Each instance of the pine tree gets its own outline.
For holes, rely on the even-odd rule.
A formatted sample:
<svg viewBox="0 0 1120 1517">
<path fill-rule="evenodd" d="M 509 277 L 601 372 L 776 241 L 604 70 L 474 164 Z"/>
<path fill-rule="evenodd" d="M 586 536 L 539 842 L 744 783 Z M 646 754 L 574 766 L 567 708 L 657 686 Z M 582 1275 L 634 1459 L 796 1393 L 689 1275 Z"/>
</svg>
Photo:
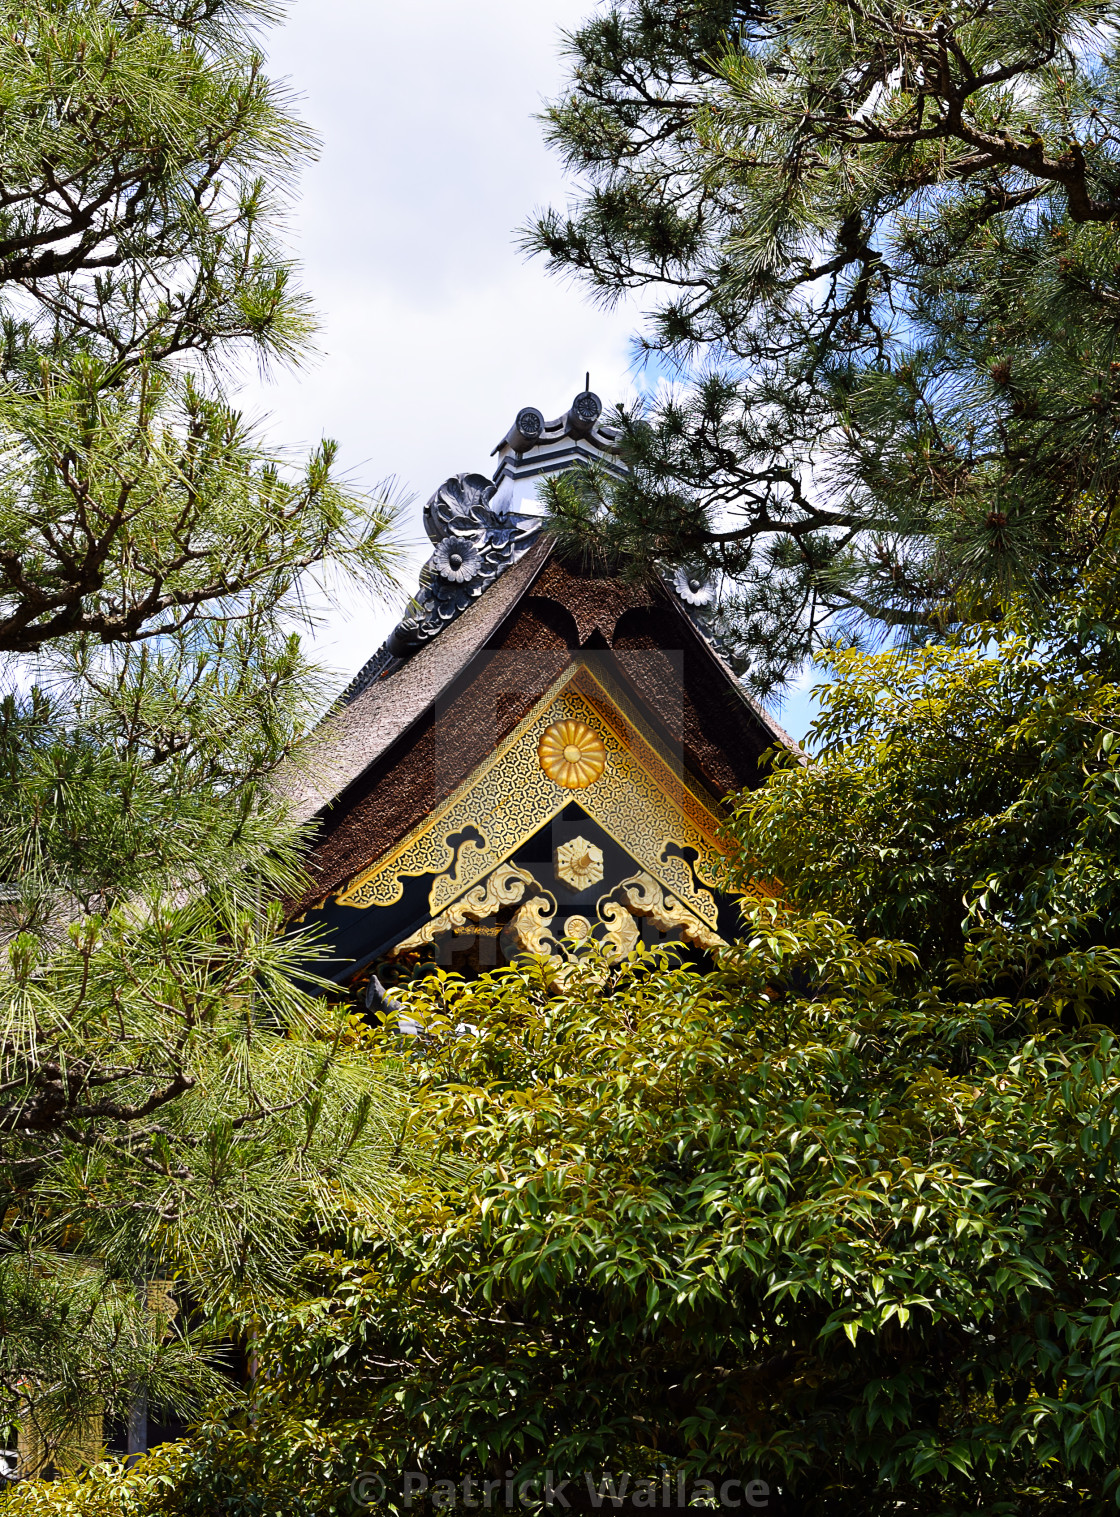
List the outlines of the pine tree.
<svg viewBox="0 0 1120 1517">
<path fill-rule="evenodd" d="M 292 362 L 308 350 L 314 322 L 280 238 L 285 200 L 315 143 L 265 69 L 257 32 L 277 8 L 254 0 L 35 0 L 0 7 L 0 649 L 7 663 L 0 717 L 0 1007 L 0 1424 L 20 1423 L 48 1458 L 62 1458 L 99 1412 L 116 1421 L 143 1395 L 186 1412 L 222 1385 L 182 1322 L 268 1297 L 315 1229 L 354 1213 L 383 1216 L 397 1182 L 401 1097 L 384 1061 L 372 1060 L 359 1027 L 315 987 L 315 945 L 283 934 L 278 900 L 299 878 L 299 843 L 270 778 L 322 703 L 321 679 L 293 632 L 314 567 L 331 564 L 377 590 L 393 571 L 392 510 L 341 485 L 330 441 L 293 470 L 243 421 L 227 388 L 241 358 Z M 151 1306 L 154 1278 L 174 1278 L 182 1310 L 174 1323 Z"/>
<path fill-rule="evenodd" d="M 602 510 L 595 481 L 569 479 L 551 492 L 560 531 L 583 549 L 631 556 L 639 571 L 686 561 L 724 578 L 724 635 L 760 690 L 776 683 L 815 645 L 844 626 L 855 635 L 917 636 L 994 613 L 1013 588 L 1044 598 L 1084 564 L 1111 515 L 1118 482 L 1115 430 L 1120 391 L 1117 216 L 1120 211 L 1115 7 L 1109 4 L 862 6 L 848 1 L 810 6 L 619 0 L 570 36 L 571 80 L 547 115 L 549 137 L 584 184 L 572 208 L 540 217 L 526 238 L 557 269 L 575 273 L 604 301 L 638 289 L 654 302 L 641 344 L 682 382 L 654 406 L 625 417 L 635 473 Z"/>
</svg>

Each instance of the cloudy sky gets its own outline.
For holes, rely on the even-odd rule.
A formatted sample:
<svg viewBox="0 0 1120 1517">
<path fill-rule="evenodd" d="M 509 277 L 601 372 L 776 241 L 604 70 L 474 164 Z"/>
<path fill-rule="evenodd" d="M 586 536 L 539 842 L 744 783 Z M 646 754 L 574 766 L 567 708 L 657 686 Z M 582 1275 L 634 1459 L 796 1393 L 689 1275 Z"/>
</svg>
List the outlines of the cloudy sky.
<svg viewBox="0 0 1120 1517">
<path fill-rule="evenodd" d="M 561 32 L 578 24 L 595 0 L 453 0 L 427 0 L 423 6 L 376 0 L 294 0 L 286 26 L 270 35 L 271 72 L 289 80 L 322 141 L 321 158 L 305 175 L 292 226 L 293 241 L 321 318 L 320 357 L 312 366 L 247 389 L 247 409 L 268 415 L 270 435 L 296 449 L 330 435 L 341 443 L 343 465 L 359 485 L 370 489 L 389 476 L 416 498 L 409 518 L 411 538 L 420 546 L 419 508 L 440 480 L 463 469 L 491 473 L 488 454 L 522 405 L 533 404 L 551 418 L 565 410 L 587 372 L 607 406 L 631 395 L 643 377 L 633 369 L 630 339 L 641 315 L 633 306 L 606 311 L 517 251 L 516 230 L 539 206 L 562 203 L 570 190 L 533 117 L 564 78 Z M 346 677 L 363 662 L 395 618 L 395 608 L 351 603 L 337 607 L 318 635 L 322 655 Z"/>
</svg>

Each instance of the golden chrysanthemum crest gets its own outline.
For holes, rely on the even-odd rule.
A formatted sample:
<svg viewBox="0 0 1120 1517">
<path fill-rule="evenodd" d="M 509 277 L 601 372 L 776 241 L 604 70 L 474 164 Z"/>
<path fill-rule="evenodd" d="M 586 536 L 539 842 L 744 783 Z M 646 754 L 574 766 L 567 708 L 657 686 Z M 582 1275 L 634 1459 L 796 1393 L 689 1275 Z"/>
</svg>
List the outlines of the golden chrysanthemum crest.
<svg viewBox="0 0 1120 1517">
<path fill-rule="evenodd" d="M 538 745 L 538 756 L 542 770 L 564 789 L 582 789 L 593 783 L 604 771 L 606 760 L 606 748 L 602 738 L 591 728 L 582 722 L 570 719 L 552 724 L 543 734 Z"/>
</svg>

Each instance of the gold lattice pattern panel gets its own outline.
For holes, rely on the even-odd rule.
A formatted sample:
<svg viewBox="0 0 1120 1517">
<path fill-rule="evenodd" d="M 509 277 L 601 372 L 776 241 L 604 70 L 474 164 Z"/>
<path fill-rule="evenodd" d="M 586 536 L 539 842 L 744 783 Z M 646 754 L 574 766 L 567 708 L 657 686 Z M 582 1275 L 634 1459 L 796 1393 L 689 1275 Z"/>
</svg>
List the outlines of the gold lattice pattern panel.
<svg viewBox="0 0 1120 1517">
<path fill-rule="evenodd" d="M 683 788 L 645 740 L 635 744 L 632 730 L 626 733 L 647 764 L 642 766 L 591 695 L 598 692 L 594 681 L 574 678 L 579 668 L 567 674 L 485 763 L 423 823 L 337 895 L 340 904 L 355 907 L 389 906 L 402 898 L 404 878 L 437 874 L 429 896 L 431 913 L 439 913 L 508 858 L 574 798 L 622 848 L 714 928 L 718 909 L 712 892 L 697 884 L 687 860 L 667 852 L 671 845 L 696 850 L 696 877 L 710 884 L 717 883 L 719 820 Z M 564 721 L 583 722 L 601 736 L 607 757 L 600 777 L 577 791 L 560 786 L 543 768 L 537 751 L 547 728 Z M 470 831 L 482 840 L 469 837 L 457 849 L 452 840 Z"/>
</svg>

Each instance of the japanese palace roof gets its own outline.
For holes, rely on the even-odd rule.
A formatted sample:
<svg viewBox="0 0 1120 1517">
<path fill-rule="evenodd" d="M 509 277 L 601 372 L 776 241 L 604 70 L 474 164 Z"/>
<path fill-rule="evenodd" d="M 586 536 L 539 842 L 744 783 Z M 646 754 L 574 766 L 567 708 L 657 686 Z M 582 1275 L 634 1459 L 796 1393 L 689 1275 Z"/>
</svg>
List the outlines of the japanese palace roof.
<svg viewBox="0 0 1120 1517">
<path fill-rule="evenodd" d="M 705 632 L 712 590 L 682 571 L 662 582 L 634 585 L 615 573 L 566 562 L 555 548 L 535 492 L 541 476 L 585 461 L 619 474 L 618 433 L 602 422 L 600 400 L 585 390 L 557 421 L 525 407 L 498 446 L 495 475 L 461 474 L 442 483 L 425 506 L 424 524 L 433 547 L 406 615 L 359 672 L 284 778 L 295 816 L 312 825 L 311 888 L 292 910 L 325 912 L 345 941 L 344 961 L 357 966 L 427 932 L 449 911 L 460 922 L 466 901 L 487 899 L 500 926 L 502 891 L 537 902 L 557 885 L 540 881 L 540 838 L 567 829 L 583 848 L 613 857 L 626 877 L 602 910 L 632 917 L 657 892 L 716 942 L 715 867 L 724 796 L 761 783 L 766 750 L 795 746 L 764 709 L 748 695 Z M 553 871 L 572 837 L 550 846 Z M 554 928 L 567 920 L 552 894 Z M 574 761 L 582 742 L 595 761 Z"/>
</svg>

